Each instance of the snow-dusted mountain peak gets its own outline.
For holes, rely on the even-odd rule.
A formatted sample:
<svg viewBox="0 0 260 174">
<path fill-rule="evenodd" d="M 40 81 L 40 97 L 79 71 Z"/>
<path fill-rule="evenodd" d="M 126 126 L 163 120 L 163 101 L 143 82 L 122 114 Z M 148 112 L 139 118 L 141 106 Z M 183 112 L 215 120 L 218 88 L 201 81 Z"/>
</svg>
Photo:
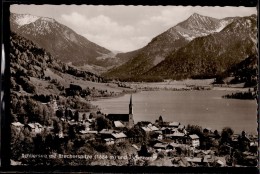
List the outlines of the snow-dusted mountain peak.
<svg viewBox="0 0 260 174">
<path fill-rule="evenodd" d="M 40 18 L 40 17 L 28 14 L 12 14 L 14 17 L 14 22 L 20 27 L 24 25 L 29 24 L 33 22 L 34 22 Z"/>
<path fill-rule="evenodd" d="M 197 13 L 193 13 L 190 17 L 201 17 L 204 16 Z"/>
<path fill-rule="evenodd" d="M 46 17 L 42 17 L 40 18 L 44 21 L 53 23 L 56 22 L 55 19 Z"/>
</svg>

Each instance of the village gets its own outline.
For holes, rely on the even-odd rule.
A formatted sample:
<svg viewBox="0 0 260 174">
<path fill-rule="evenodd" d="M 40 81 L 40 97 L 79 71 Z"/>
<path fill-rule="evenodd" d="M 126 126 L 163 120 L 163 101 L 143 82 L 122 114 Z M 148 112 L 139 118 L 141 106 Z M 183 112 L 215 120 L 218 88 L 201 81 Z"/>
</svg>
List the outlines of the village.
<svg viewBox="0 0 260 174">
<path fill-rule="evenodd" d="M 186 167 L 191 166 L 211 166 L 215 167 L 238 166 L 256 166 L 257 162 L 258 140 L 256 135 L 247 135 L 244 131 L 240 134 L 235 134 L 231 128 L 224 128 L 220 134 L 217 130 L 213 131 L 210 127 L 202 129 L 200 126 L 190 125 L 185 126 L 178 122 L 167 122 L 163 121 L 163 116 L 159 116 L 157 120 L 153 123 L 145 121 L 134 123 L 134 117 L 132 99 L 131 95 L 129 106 L 129 112 L 125 114 L 104 114 L 99 111 L 95 113 L 88 113 L 76 110 L 65 108 L 58 101 L 54 100 L 50 102 L 58 119 L 49 126 L 42 125 L 36 122 L 25 124 L 18 122 L 11 123 L 12 128 L 19 132 L 27 131 L 29 136 L 36 140 L 40 144 L 47 144 L 45 150 L 41 149 L 31 152 L 44 155 L 47 153 L 51 155 L 58 154 L 59 157 L 76 158 L 81 155 L 85 155 L 85 160 L 89 160 L 90 165 L 99 164 L 108 165 L 111 163 L 106 161 L 121 160 L 120 165 L 127 165 L 133 166 L 137 165 Z M 88 153 L 75 154 L 76 150 L 72 150 L 74 154 L 69 154 L 69 145 L 73 140 L 73 145 L 70 149 L 84 147 L 85 144 L 90 144 L 97 153 L 91 155 L 91 149 Z M 13 165 L 23 165 L 23 160 L 18 158 L 17 161 L 13 160 L 11 161 Z M 107 149 L 113 146 L 114 148 L 125 147 L 117 152 Z M 96 160 L 94 164 L 90 160 Z M 37 149 L 37 142 L 34 149 Z M 60 148 L 64 146 L 64 150 Z M 23 156 L 27 155 L 22 153 Z"/>
</svg>

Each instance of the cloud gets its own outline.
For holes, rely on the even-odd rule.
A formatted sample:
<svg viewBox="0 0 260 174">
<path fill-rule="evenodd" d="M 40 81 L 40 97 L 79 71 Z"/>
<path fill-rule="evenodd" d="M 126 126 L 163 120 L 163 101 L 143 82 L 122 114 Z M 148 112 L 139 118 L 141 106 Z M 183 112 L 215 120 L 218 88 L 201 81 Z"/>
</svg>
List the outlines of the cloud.
<svg viewBox="0 0 260 174">
<path fill-rule="evenodd" d="M 169 7 L 164 9 L 159 13 L 154 15 L 153 15 L 141 21 L 140 23 L 144 25 L 160 25 L 166 27 L 172 27 L 178 23 L 188 18 L 190 14 L 190 12 L 189 14 L 190 8 L 186 7 Z"/>
<path fill-rule="evenodd" d="M 138 49 L 146 45 L 152 38 L 168 29 L 176 24 L 176 21 L 180 21 L 184 20 L 185 16 L 183 14 L 187 8 L 171 8 L 173 7 L 161 10 L 155 14 L 151 13 L 147 13 L 141 17 L 137 18 L 133 23 L 129 22 L 129 24 L 124 21 L 115 20 L 105 15 L 100 12 L 95 16 L 90 17 L 77 12 L 73 12 L 69 14 L 65 14 L 61 15 L 61 20 L 69 26 L 73 28 L 76 32 L 82 35 L 91 41 L 109 49 L 123 51 L 129 51 Z"/>
<path fill-rule="evenodd" d="M 91 18 L 87 18 L 87 17 L 76 12 L 74 12 L 70 14 L 64 14 L 60 17 L 67 23 L 71 23 L 69 24 L 75 27 L 72 28 L 76 28 L 76 32 L 77 32 L 81 34 L 88 39 L 100 45 L 110 49 L 115 48 L 119 50 L 120 51 L 125 51 L 133 49 L 136 49 L 134 45 L 136 44 L 132 43 L 127 43 L 134 35 L 137 30 L 132 26 L 130 25 L 121 25 L 107 16 L 101 14 L 97 16 Z M 141 42 L 140 38 L 138 42 Z"/>
<path fill-rule="evenodd" d="M 111 38 L 114 36 L 108 35 L 103 35 L 97 34 L 99 35 L 94 35 L 87 33 L 88 34 L 84 34 L 83 36 L 92 41 L 96 41 L 94 42 L 96 43 L 107 48 L 111 50 L 120 51 L 126 52 L 138 49 L 142 47 L 147 44 L 150 40 L 150 38 L 149 37 L 139 36 L 133 36 L 117 38 Z"/>
<path fill-rule="evenodd" d="M 187 6 L 153 6 L 149 7 L 141 6 L 84 6 L 75 6 L 68 11 L 59 13 L 59 22 L 71 28 L 79 34 L 82 35 L 91 41 L 99 45 L 112 50 L 124 51 L 129 51 L 138 49 L 146 45 L 153 38 L 172 27 L 185 20 L 194 13 L 198 13 L 202 15 L 209 16 L 216 18 L 222 18 L 230 16 L 241 16 L 250 15 L 257 12 L 255 8 L 235 7 L 203 7 L 195 6 L 197 7 Z"/>
</svg>

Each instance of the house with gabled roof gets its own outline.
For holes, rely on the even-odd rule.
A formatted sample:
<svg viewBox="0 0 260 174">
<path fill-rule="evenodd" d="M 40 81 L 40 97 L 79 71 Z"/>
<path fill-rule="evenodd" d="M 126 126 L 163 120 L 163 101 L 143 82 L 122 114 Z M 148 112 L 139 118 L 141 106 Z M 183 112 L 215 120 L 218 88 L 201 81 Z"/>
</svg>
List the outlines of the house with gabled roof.
<svg viewBox="0 0 260 174">
<path fill-rule="evenodd" d="M 148 127 L 150 129 L 153 131 L 158 131 L 160 129 L 155 126 L 151 124 L 149 124 Z"/>
<path fill-rule="evenodd" d="M 102 141 L 107 145 L 113 145 L 115 142 L 116 141 L 112 138 L 107 138 Z"/>
<path fill-rule="evenodd" d="M 22 131 L 22 129 L 24 126 L 25 125 L 19 122 L 14 122 L 10 124 L 16 128 L 16 129 L 20 131 L 21 129 Z"/>
<path fill-rule="evenodd" d="M 143 131 L 144 130 L 146 132 L 151 132 L 152 130 L 150 128 L 146 127 L 141 127 Z"/>
<path fill-rule="evenodd" d="M 184 125 L 179 125 L 178 128 L 179 131 L 184 131 L 185 127 Z"/>
<path fill-rule="evenodd" d="M 194 147 L 199 147 L 200 145 L 200 141 L 198 135 L 194 134 L 190 135 L 188 137 L 188 142 L 190 142 L 190 144 Z"/>
<path fill-rule="evenodd" d="M 191 163 L 200 164 L 198 165 L 202 164 L 202 158 L 194 157 L 186 157 L 184 158 L 188 161 L 187 162 Z"/>
<path fill-rule="evenodd" d="M 168 149 L 173 149 L 173 146 L 171 144 L 167 143 L 157 143 L 152 147 L 155 149 L 167 150 Z"/>
<path fill-rule="evenodd" d="M 112 133 L 112 137 L 113 137 L 116 143 L 123 142 L 126 140 L 127 136 L 122 132 L 118 133 Z"/>
<path fill-rule="evenodd" d="M 114 122 L 114 127 L 117 128 L 124 128 L 126 126 L 120 121 L 114 121 L 113 124 Z"/>
<path fill-rule="evenodd" d="M 113 138 L 112 134 L 115 133 L 116 133 L 116 131 L 111 129 L 101 129 L 103 130 L 99 131 L 99 133 L 101 137 L 101 139 L 109 138 Z"/>
<path fill-rule="evenodd" d="M 183 142 L 185 138 L 186 138 L 184 133 L 176 132 L 175 132 L 171 134 L 166 134 L 165 136 L 166 138 L 174 140 L 176 142 L 184 143 Z"/>
<path fill-rule="evenodd" d="M 43 126 L 41 124 L 37 123 L 30 123 L 27 125 L 30 131 L 34 133 L 41 133 L 43 130 Z"/>
<path fill-rule="evenodd" d="M 172 128 L 166 127 L 162 127 L 164 128 L 161 128 L 162 133 L 165 134 L 170 134 L 174 133 L 174 130 Z"/>
<path fill-rule="evenodd" d="M 80 130 L 79 132 L 82 134 L 98 134 L 98 131 L 88 130 Z"/>
<path fill-rule="evenodd" d="M 168 126 L 171 127 L 178 128 L 180 124 L 180 122 L 170 122 Z"/>
</svg>

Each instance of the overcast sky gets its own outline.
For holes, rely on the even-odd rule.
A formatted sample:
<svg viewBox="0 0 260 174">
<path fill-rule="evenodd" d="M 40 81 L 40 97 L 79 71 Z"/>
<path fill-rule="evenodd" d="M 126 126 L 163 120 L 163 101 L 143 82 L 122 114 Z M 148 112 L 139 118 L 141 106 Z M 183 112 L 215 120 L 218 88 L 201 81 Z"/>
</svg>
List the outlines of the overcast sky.
<svg viewBox="0 0 260 174">
<path fill-rule="evenodd" d="M 179 23 L 187 18 L 194 13 L 221 19 L 219 18 L 238 16 L 246 16 L 257 13 L 256 8 L 248 7 L 194 7 L 188 6 L 184 7 L 180 6 L 99 6 L 83 5 L 79 6 L 75 5 L 12 5 L 10 11 L 14 13 L 25 14 L 29 14 L 46 17 L 54 18 L 59 22 L 71 28 L 79 34 L 96 43 L 111 50 L 123 51 L 124 52 L 138 49 L 144 46 L 154 37 Z"/>
</svg>

